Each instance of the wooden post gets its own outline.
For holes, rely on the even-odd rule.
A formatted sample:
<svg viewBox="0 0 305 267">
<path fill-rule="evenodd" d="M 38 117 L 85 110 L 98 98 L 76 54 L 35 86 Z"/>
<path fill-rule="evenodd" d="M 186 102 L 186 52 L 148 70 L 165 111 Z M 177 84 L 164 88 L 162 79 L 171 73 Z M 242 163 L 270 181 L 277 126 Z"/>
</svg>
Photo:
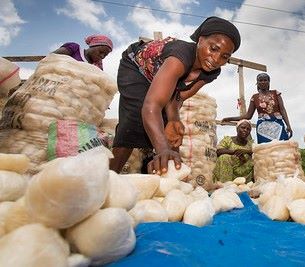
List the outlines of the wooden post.
<svg viewBox="0 0 305 267">
<path fill-rule="evenodd" d="M 153 33 L 154 35 L 154 40 L 160 40 L 164 37 L 162 37 L 162 32 L 155 32 Z"/>
<path fill-rule="evenodd" d="M 266 65 L 259 64 L 257 63 L 244 60 L 232 57 L 231 57 L 228 62 L 231 64 L 237 65 L 238 66 L 239 80 L 239 97 L 240 111 L 240 115 L 244 115 L 246 112 L 246 104 L 244 94 L 244 82 L 243 71 L 243 67 L 245 67 L 262 71 L 266 72 L 268 70 L 267 69 Z"/>
<path fill-rule="evenodd" d="M 244 94 L 244 84 L 243 71 L 243 67 L 242 65 L 238 65 L 239 83 L 239 98 L 240 110 L 240 114 L 241 116 L 246 114 L 246 104 Z"/>
<path fill-rule="evenodd" d="M 147 38 L 149 37 L 144 37 L 140 36 L 139 39 L 140 42 L 141 40 L 145 42 L 148 42 L 154 40 L 161 40 L 163 38 L 162 33 L 163 32 L 153 32 L 154 38 L 155 39 Z"/>
</svg>

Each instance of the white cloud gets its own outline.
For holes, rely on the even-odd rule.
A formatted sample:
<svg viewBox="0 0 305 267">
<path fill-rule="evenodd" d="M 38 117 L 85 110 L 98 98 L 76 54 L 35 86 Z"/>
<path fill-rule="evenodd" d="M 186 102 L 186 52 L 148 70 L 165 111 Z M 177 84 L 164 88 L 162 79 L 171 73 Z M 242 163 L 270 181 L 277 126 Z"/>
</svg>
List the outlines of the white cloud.
<svg viewBox="0 0 305 267">
<path fill-rule="evenodd" d="M 164 37 L 171 36 L 186 40 L 190 40 L 189 37 L 190 33 L 192 33 L 195 28 L 195 26 L 182 24 L 183 23 L 173 20 L 169 16 L 169 18 L 155 16 L 150 10 L 141 10 L 141 12 L 138 12 L 138 9 L 133 9 L 129 14 L 128 19 L 138 27 L 142 33 L 142 36 L 153 38 L 153 31 L 161 31 L 163 36 Z"/>
<path fill-rule="evenodd" d="M 57 8 L 56 11 L 58 15 L 63 14 L 69 17 L 77 20 L 93 29 L 93 30 L 107 34 L 109 34 L 120 41 L 127 37 L 129 35 L 120 24 L 116 22 L 114 18 L 108 16 L 102 4 L 100 3 L 94 2 L 90 0 L 67 0 L 66 6 L 62 8 Z M 101 21 L 101 16 L 103 18 Z"/>
<path fill-rule="evenodd" d="M 195 0 L 157 0 L 157 2 L 159 5 L 161 9 L 171 11 L 178 12 L 182 12 L 186 13 L 191 12 L 190 6 L 193 4 L 199 5 L 199 2 Z M 181 14 L 169 13 L 169 17 L 173 20 L 175 21 L 179 21 L 181 18 Z"/>
<path fill-rule="evenodd" d="M 0 46 L 6 46 L 10 44 L 12 39 L 13 38 L 19 34 L 20 30 L 20 25 L 24 24 L 26 22 L 20 18 L 12 0 L 1 0 L 0 3 Z"/>
</svg>

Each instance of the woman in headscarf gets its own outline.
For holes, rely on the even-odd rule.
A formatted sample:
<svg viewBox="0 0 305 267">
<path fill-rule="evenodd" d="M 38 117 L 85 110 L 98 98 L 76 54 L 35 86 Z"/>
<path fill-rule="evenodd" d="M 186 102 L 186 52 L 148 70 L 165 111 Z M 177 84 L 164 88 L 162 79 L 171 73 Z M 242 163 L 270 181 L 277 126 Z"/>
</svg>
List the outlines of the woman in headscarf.
<svg viewBox="0 0 305 267">
<path fill-rule="evenodd" d="M 86 49 L 81 48 L 79 44 L 72 42 L 67 43 L 63 44 L 60 48 L 52 52 L 58 54 L 63 54 L 68 55 L 76 59 L 74 60 L 87 62 L 96 66 L 103 70 L 103 59 L 111 52 L 113 48 L 113 44 L 111 40 L 107 36 L 103 35 L 96 34 L 88 36 L 85 40 L 86 43 L 89 47 Z"/>
<path fill-rule="evenodd" d="M 259 144 L 269 142 L 273 140 L 287 140 L 292 137 L 292 131 L 288 117 L 280 91 L 274 90 L 270 90 L 270 76 L 266 73 L 261 73 L 257 75 L 257 87 L 258 93 L 254 94 L 251 98 L 249 107 L 247 112 L 244 116 L 230 117 L 225 118 L 221 121 L 237 121 L 241 119 L 246 119 L 250 120 L 253 116 L 256 109 L 258 113 L 258 120 L 256 125 L 257 141 Z"/>
<path fill-rule="evenodd" d="M 247 182 L 253 181 L 253 171 L 252 152 L 252 148 L 253 140 L 250 136 L 251 129 L 251 125 L 250 121 L 243 119 L 238 122 L 236 126 L 237 136 L 225 136 L 220 142 L 217 148 L 217 156 L 216 165 L 214 170 L 213 177 L 214 182 L 220 181 L 221 182 L 232 181 L 238 177 L 245 177 Z"/>
<path fill-rule="evenodd" d="M 181 166 L 181 159 L 177 148 L 181 145 L 184 129 L 179 117 L 179 110 L 183 101 L 197 93 L 201 87 L 217 78 L 221 71 L 220 67 L 226 63 L 230 57 L 240 46 L 240 36 L 236 27 L 228 21 L 217 17 L 210 17 L 203 22 L 191 36 L 192 42 L 188 42 L 169 37 L 162 40 L 156 40 L 148 42 L 138 42 L 131 45 L 123 52 L 117 76 L 118 88 L 120 93 L 119 112 L 119 122 L 117 126 L 113 146 L 114 159 L 110 160 L 110 168 L 116 172 L 120 172 L 134 148 L 153 148 L 155 153 L 153 160 L 149 163 L 148 171 L 159 174 L 167 172 L 168 160 L 173 159 L 178 170 Z"/>
</svg>

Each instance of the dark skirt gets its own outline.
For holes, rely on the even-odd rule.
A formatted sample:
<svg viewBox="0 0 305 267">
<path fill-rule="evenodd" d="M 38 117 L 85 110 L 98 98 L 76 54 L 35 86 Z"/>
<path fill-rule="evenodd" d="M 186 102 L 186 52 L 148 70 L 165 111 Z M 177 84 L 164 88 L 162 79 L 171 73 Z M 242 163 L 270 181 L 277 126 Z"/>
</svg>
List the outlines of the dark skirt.
<svg viewBox="0 0 305 267">
<path fill-rule="evenodd" d="M 113 147 L 138 148 L 152 148 L 152 145 L 148 136 L 145 131 L 142 120 L 141 111 L 145 97 L 149 88 L 150 83 L 139 71 L 137 67 L 128 57 L 126 52 L 124 52 L 119 66 L 117 79 L 119 94 L 120 92 L 119 107 L 119 121 L 116 130 Z"/>
</svg>

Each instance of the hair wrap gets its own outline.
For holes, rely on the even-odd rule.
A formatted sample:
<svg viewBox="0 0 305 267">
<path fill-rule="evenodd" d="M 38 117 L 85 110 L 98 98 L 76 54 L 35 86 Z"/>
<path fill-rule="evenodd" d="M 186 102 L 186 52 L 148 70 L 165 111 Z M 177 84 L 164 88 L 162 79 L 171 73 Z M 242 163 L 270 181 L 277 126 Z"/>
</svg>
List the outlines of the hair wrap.
<svg viewBox="0 0 305 267">
<path fill-rule="evenodd" d="M 193 41 L 198 42 L 200 36 L 208 36 L 212 34 L 217 34 L 217 33 L 226 35 L 227 36 L 231 39 L 234 44 L 234 53 L 239 48 L 241 41 L 240 35 L 238 29 L 230 22 L 224 19 L 217 17 L 213 16 L 206 19 L 195 31 L 190 37 Z"/>
<path fill-rule="evenodd" d="M 257 80 L 257 81 L 261 78 L 267 78 L 269 82 L 270 80 L 270 76 L 266 73 L 262 73 L 258 74 L 256 78 Z"/>
<path fill-rule="evenodd" d="M 106 46 L 110 48 L 112 52 L 113 46 L 112 40 L 107 37 L 108 36 L 96 34 L 94 35 L 88 36 L 85 40 L 89 47 L 97 46 L 101 45 L 102 46 Z"/>
<path fill-rule="evenodd" d="M 236 125 L 236 128 L 238 128 L 241 124 L 245 122 L 249 124 L 251 128 L 252 126 L 250 121 L 246 119 L 241 119 L 243 120 L 239 120 Z"/>
</svg>

